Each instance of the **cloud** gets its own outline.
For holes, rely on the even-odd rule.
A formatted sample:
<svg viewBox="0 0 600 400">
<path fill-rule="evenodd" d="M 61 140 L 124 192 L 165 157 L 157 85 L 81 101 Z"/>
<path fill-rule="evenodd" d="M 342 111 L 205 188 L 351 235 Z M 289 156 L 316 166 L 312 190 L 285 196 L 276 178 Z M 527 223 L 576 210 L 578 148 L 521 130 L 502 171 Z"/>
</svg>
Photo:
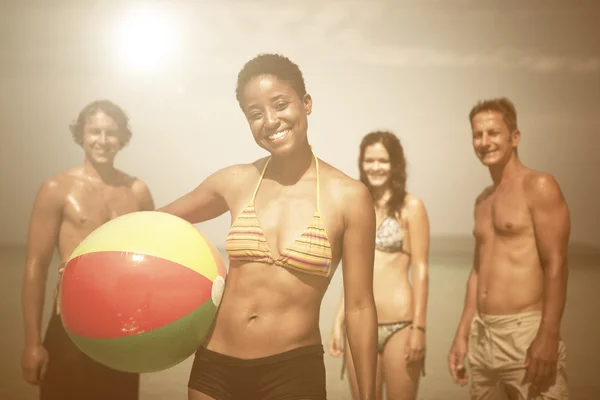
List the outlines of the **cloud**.
<svg viewBox="0 0 600 400">
<path fill-rule="evenodd" d="M 326 1 L 319 5 L 313 2 L 287 4 L 269 8 L 269 23 L 261 25 L 252 24 L 246 35 L 243 45 L 249 48 L 293 49 L 292 53 L 301 52 L 315 58 L 381 66 L 405 68 L 491 68 L 528 71 L 542 74 L 557 73 L 591 74 L 600 72 L 600 57 L 594 55 L 565 55 L 557 48 L 548 53 L 533 49 L 534 43 L 507 43 L 503 48 L 501 44 L 480 50 L 476 47 L 480 40 L 473 40 L 477 36 L 469 24 L 480 22 L 473 11 L 467 19 L 463 14 L 458 16 L 441 14 L 422 4 L 417 7 L 416 3 L 408 10 L 392 6 L 390 2 L 378 1 L 366 3 L 359 1 Z M 258 11 L 249 5 L 235 11 L 235 26 L 240 27 L 244 21 L 257 21 L 258 14 L 251 18 Z M 439 43 L 432 42 L 430 26 L 436 26 L 438 30 L 448 24 L 448 35 L 439 38 Z M 430 42 L 426 44 L 410 45 L 395 42 L 413 36 Z M 466 38 L 472 40 L 473 51 L 465 50 Z M 461 20 L 466 30 L 457 29 L 456 22 Z M 520 14 L 523 10 L 504 10 L 505 13 Z M 479 32 L 483 35 L 490 34 L 489 38 L 494 38 L 493 33 Z"/>
<path fill-rule="evenodd" d="M 465 38 L 473 38 L 479 35 L 469 25 L 478 26 L 480 17 L 476 10 L 456 15 L 451 12 L 452 8 L 443 11 L 426 6 L 441 3 L 436 0 L 418 3 L 406 0 L 403 7 L 394 6 L 392 2 L 382 1 L 365 2 L 359 1 L 325 1 L 319 6 L 312 2 L 270 8 L 269 28 L 255 26 L 247 38 L 253 42 L 272 44 L 274 48 L 285 48 L 291 43 L 298 49 L 305 49 L 314 56 L 356 63 L 403 68 L 492 68 L 522 70 L 538 73 L 556 73 L 591 74 L 600 72 L 600 57 L 593 55 L 565 55 L 557 48 L 548 53 L 532 49 L 535 43 L 506 43 L 506 47 L 486 48 L 482 50 L 467 51 L 455 49 L 466 44 Z M 503 15 L 523 15 L 537 24 L 538 17 L 530 15 L 528 7 L 495 9 L 491 6 L 480 7 L 489 11 L 502 11 Z M 440 43 L 431 43 L 430 26 L 446 26 L 449 30 Z M 397 40 L 405 40 L 408 35 L 430 41 L 427 45 L 408 45 L 404 43 L 393 43 Z M 455 21 L 462 21 L 465 29 L 457 29 Z M 246 20 L 245 10 L 239 10 L 238 17 Z M 464 6 L 475 4 L 470 0 L 465 0 L 460 3 Z M 478 32 L 490 38 L 494 38 L 493 33 Z M 281 32 L 277 37 L 272 32 Z M 475 39 L 473 46 L 480 42 Z"/>
<path fill-rule="evenodd" d="M 265 51 L 282 52 L 294 59 L 374 65 L 395 68 L 487 68 L 529 71 L 542 74 L 560 73 L 591 74 L 600 73 L 600 57 L 591 51 L 586 39 L 577 47 L 570 45 L 561 49 L 551 42 L 549 35 L 527 36 L 527 29 L 542 28 L 541 17 L 529 13 L 530 6 L 514 7 L 492 5 L 471 0 L 455 1 L 463 7 L 457 10 L 454 1 L 451 6 L 440 0 L 417 1 L 413 0 L 393 1 L 331 0 L 296 2 L 247 1 L 241 2 L 224 0 L 223 2 L 175 2 L 175 8 L 180 14 L 184 40 L 182 56 L 182 69 L 207 70 L 212 62 L 218 70 L 230 69 L 235 72 L 252 55 Z M 64 40 L 61 30 L 59 35 L 54 32 L 56 39 L 46 42 L 31 40 L 7 47 L 0 57 L 4 61 L 10 61 L 16 70 L 23 65 L 62 63 L 67 59 L 69 65 L 78 65 L 71 60 L 81 60 L 82 33 Z M 523 33 L 510 41 L 487 25 L 489 20 L 481 14 L 482 10 L 516 21 L 510 28 Z M 13 18 L 15 26 L 46 26 L 45 14 L 20 13 Z M 73 26 L 74 14 L 61 12 L 51 26 Z M 592 37 L 586 31 L 573 28 L 564 33 L 584 37 Z M 96 30 L 86 32 L 86 44 L 100 31 Z M 568 15 L 563 29 L 580 14 Z M 534 49 L 539 45 L 552 50 L 544 53 Z M 7 38 L 16 35 L 5 27 L 1 31 L 8 33 Z M 579 55 L 565 55 L 579 50 Z M 107 18 L 118 9 L 106 13 Z M 86 23 L 87 29 L 95 25 Z M 60 57 L 51 56 L 67 52 Z M 102 37 L 108 36 L 102 30 Z"/>
<path fill-rule="evenodd" d="M 449 68 L 487 68 L 518 69 L 541 73 L 569 72 L 579 74 L 596 73 L 600 72 L 600 57 L 581 57 L 546 54 L 527 49 L 505 48 L 490 51 L 470 52 L 462 52 L 438 49 L 433 47 L 370 44 L 363 41 L 356 40 L 358 36 L 352 35 L 358 48 L 354 49 L 352 56 L 354 62 L 362 62 L 373 65 L 396 67 L 426 67 Z"/>
</svg>

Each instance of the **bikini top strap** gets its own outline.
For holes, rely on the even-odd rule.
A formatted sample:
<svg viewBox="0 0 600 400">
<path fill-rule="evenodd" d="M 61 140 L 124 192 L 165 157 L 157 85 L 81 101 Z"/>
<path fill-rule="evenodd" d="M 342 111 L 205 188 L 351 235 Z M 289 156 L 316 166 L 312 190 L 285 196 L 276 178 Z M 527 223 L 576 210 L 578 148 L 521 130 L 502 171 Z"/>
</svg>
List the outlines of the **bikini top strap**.
<svg viewBox="0 0 600 400">
<path fill-rule="evenodd" d="M 251 199 L 251 204 L 253 204 L 260 185 L 262 181 L 268 165 L 271 159 L 271 157 L 268 158 L 263 168 L 260 176 Z"/>
<path fill-rule="evenodd" d="M 319 167 L 319 162 L 317 157 L 313 154 L 315 159 L 315 163 L 317 178 L 316 176 L 317 184 L 317 211 L 320 212 L 320 190 Z M 252 196 L 251 203 L 253 204 L 257 193 L 271 158 L 269 157 L 266 162 L 264 166 L 259 179 L 255 188 Z M 312 151 L 312 145 L 311 148 Z"/>
<path fill-rule="evenodd" d="M 317 187 L 317 212 L 321 213 L 320 212 L 320 188 L 319 169 L 319 163 L 318 159 L 314 153 L 313 154 L 313 155 L 315 159 L 316 175 Z M 311 149 L 312 151 L 312 147 L 311 145 Z"/>
</svg>

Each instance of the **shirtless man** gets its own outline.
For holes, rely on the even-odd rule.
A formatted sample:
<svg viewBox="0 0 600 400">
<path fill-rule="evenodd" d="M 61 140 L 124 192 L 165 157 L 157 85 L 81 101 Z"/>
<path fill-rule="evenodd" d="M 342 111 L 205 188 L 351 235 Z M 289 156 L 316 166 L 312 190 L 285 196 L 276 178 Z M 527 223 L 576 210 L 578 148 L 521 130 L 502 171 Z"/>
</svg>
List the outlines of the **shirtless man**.
<svg viewBox="0 0 600 400">
<path fill-rule="evenodd" d="M 450 372 L 455 382 L 465 386 L 468 382 L 464 361 L 468 352 L 471 375 L 471 399 L 567 399 L 566 350 L 560 336 L 560 325 L 566 299 L 567 279 L 567 249 L 570 233 L 570 219 L 568 207 L 558 184 L 551 175 L 526 168 L 519 159 L 517 149 L 520 137 L 514 105 L 506 98 L 481 101 L 470 112 L 473 147 L 479 159 L 490 171 L 493 183 L 480 194 L 475 203 L 475 218 L 474 235 L 476 240 L 473 267 L 468 280 L 463 313 L 448 358 Z"/>
<path fill-rule="evenodd" d="M 129 142 L 132 134 L 128 127 L 128 118 L 120 108 L 108 100 L 92 102 L 81 111 L 71 130 L 75 142 L 83 148 L 85 157 L 82 165 L 66 170 L 46 180 L 37 193 L 30 220 L 27 255 L 22 295 L 25 335 L 25 344 L 22 360 L 23 377 L 30 383 L 40 387 L 40 399 L 47 400 L 92 399 L 133 400 L 138 398 L 139 386 L 139 375 L 118 372 L 96 363 L 82 353 L 72 342 L 63 327 L 56 304 L 43 342 L 41 333 L 41 324 L 48 270 L 56 246 L 62 263 L 66 262 L 72 252 L 85 237 L 104 223 L 123 214 L 137 211 L 154 209 L 154 202 L 146 184 L 114 168 L 115 155 Z"/>
</svg>

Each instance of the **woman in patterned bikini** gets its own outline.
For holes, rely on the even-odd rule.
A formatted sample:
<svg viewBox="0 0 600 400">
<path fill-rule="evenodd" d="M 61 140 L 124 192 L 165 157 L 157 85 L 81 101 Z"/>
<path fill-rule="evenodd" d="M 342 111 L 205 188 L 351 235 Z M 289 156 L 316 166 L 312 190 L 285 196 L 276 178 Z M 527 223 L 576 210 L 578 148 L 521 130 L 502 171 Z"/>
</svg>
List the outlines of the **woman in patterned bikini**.
<svg viewBox="0 0 600 400">
<path fill-rule="evenodd" d="M 383 399 L 384 382 L 388 400 L 416 399 L 420 375 L 424 372 L 424 363 L 428 278 L 429 229 L 428 216 L 422 200 L 406 192 L 406 162 L 400 141 L 392 132 L 376 131 L 365 136 L 360 146 L 359 167 L 361 181 L 368 187 L 374 201 L 377 225 L 375 244 L 374 291 L 378 321 L 377 399 Z M 355 399 L 359 399 L 353 353 L 348 346 L 344 346 L 344 302 L 340 301 L 329 342 L 329 351 L 334 357 L 344 356 L 342 375 L 347 362 L 351 390 Z M 412 286 L 409 279 L 409 268 L 412 273 Z"/>
</svg>

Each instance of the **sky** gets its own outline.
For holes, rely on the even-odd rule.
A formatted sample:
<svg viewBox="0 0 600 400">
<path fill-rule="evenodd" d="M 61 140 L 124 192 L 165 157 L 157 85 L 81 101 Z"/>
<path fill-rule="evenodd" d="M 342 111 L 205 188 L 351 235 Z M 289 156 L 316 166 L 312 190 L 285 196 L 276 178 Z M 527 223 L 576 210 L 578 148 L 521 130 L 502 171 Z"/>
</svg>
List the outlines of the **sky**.
<svg viewBox="0 0 600 400">
<path fill-rule="evenodd" d="M 314 104 L 308 135 L 318 156 L 356 178 L 359 139 L 371 129 L 391 129 L 403 140 L 409 164 L 409 189 L 424 200 L 430 214 L 433 235 L 471 235 L 473 199 L 490 180 L 487 171 L 478 163 L 470 146 L 468 111 L 479 99 L 506 95 L 516 103 L 522 136 L 521 156 L 526 165 L 555 174 L 571 206 L 574 240 L 600 246 L 599 183 L 594 172 L 599 170 L 596 154 L 600 146 L 600 2 L 518 1 L 310 1 L 294 2 L 256 1 L 167 1 L 138 2 L 60 1 L 2 2 L 0 10 L 0 125 L 4 146 L 0 147 L 1 212 L 5 224 L 0 229 L 0 243 L 24 243 L 30 210 L 37 188 L 46 178 L 82 161 L 82 153 L 69 137 L 68 125 L 86 103 L 99 98 L 111 98 L 130 114 L 134 137 L 118 160 L 118 166 L 148 182 L 159 207 L 190 190 L 212 172 L 231 163 L 248 162 L 265 154 L 255 145 L 235 99 L 235 76 L 247 60 L 262 52 L 276 52 L 288 56 L 301 67 Z M 149 10 L 158 14 L 145 37 L 153 40 L 130 48 L 124 32 L 132 32 L 137 25 L 130 15 Z M 224 217 L 200 226 L 217 245 L 223 240 L 230 218 Z M 152 49 L 159 66 L 144 65 L 141 48 Z M 164 53 L 157 52 L 161 44 L 168 45 Z"/>
</svg>

